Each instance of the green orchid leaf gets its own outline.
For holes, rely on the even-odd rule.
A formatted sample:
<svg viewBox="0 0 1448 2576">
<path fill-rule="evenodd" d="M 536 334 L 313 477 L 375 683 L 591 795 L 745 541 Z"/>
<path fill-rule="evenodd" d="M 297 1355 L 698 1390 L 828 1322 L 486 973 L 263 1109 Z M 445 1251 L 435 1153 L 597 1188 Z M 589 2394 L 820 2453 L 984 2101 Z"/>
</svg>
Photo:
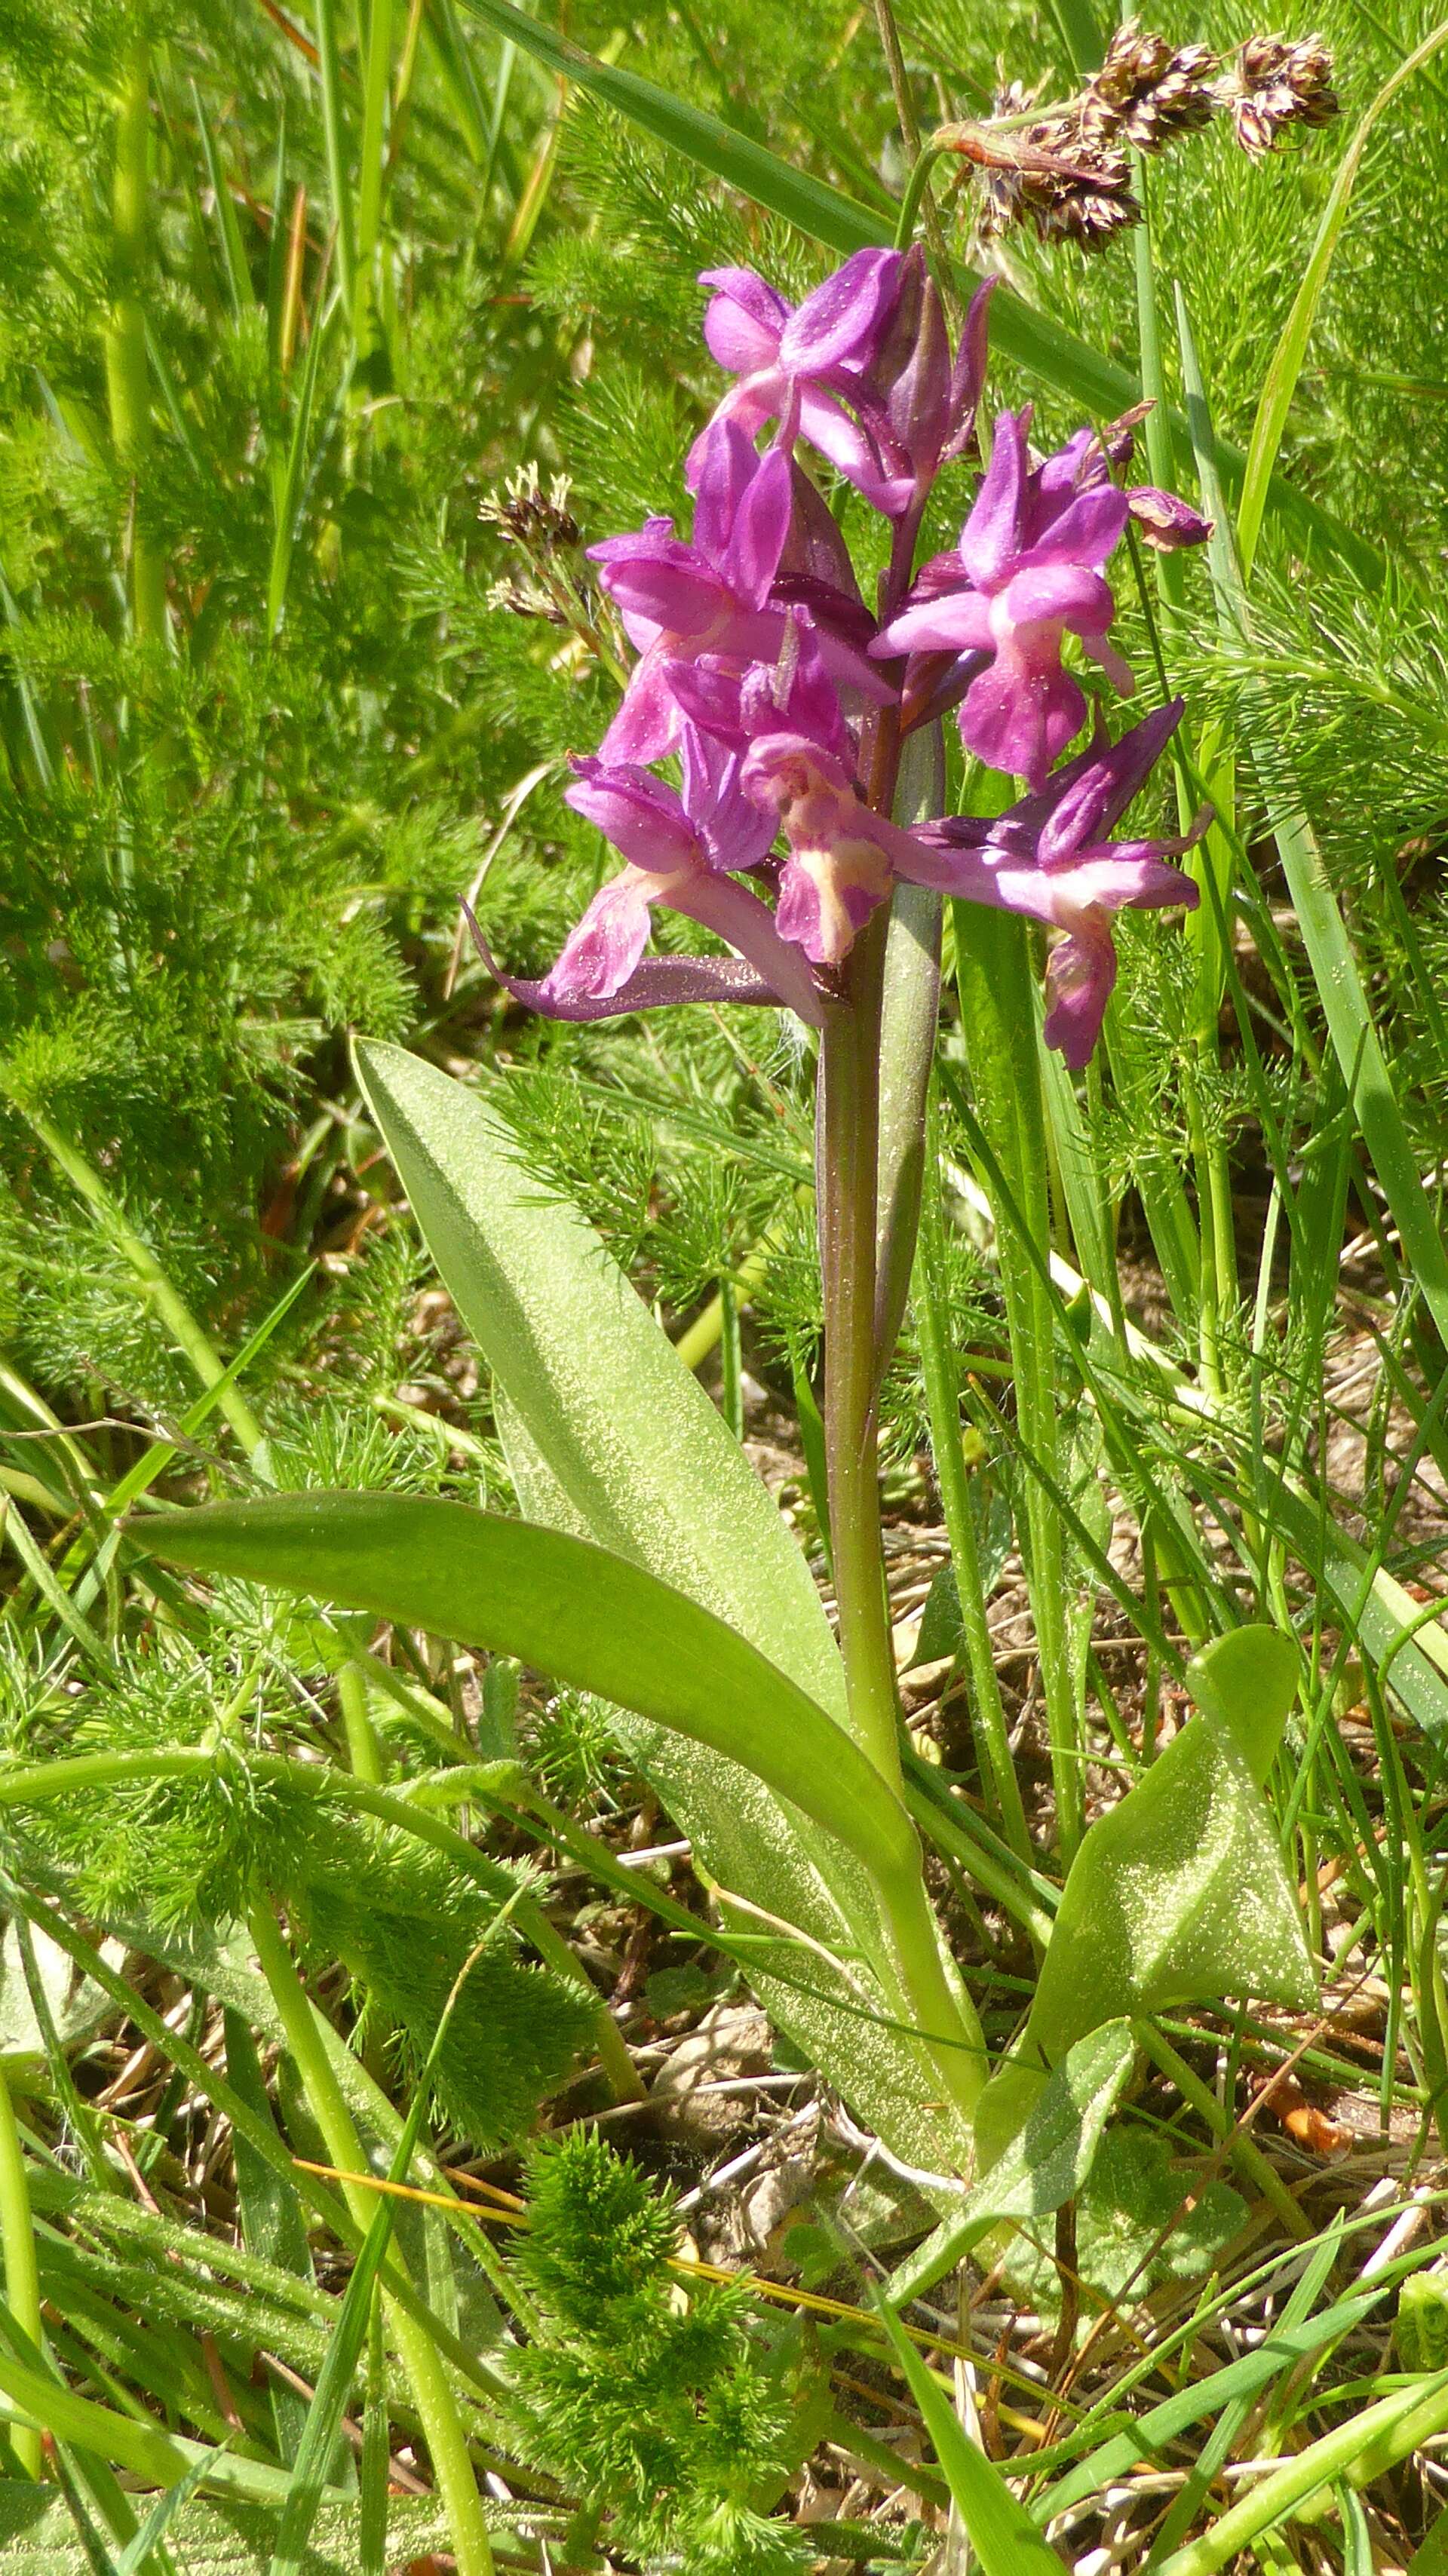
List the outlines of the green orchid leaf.
<svg viewBox="0 0 1448 2576">
<path fill-rule="evenodd" d="M 841 1661 L 803 1555 L 716 1409 L 582 1215 L 523 1168 L 517 1139 L 482 1097 L 400 1049 L 366 1041 L 356 1048 L 359 1079 L 435 1262 L 493 1378 L 496 1416 L 520 1501 L 529 1518 L 628 1557 L 730 1624 L 842 1727 L 847 1714 Z M 866 2015 L 891 2010 L 867 1963 L 878 1958 L 878 1911 L 864 1870 L 837 1841 L 825 1839 L 736 1758 L 620 1710 L 615 1722 L 632 1758 L 692 1843 L 695 1866 L 716 1889 L 725 1915 L 758 1934 L 761 1910 L 813 1942 L 806 1995 L 799 1992 L 800 1949 L 780 1943 L 778 1981 L 762 1962 L 753 1980 L 762 2002 L 868 2123 L 906 2161 L 940 2171 L 969 2151 L 940 2107 L 940 2082 L 920 2049 Z M 830 1959 L 855 1962 L 847 1976 Z"/>
<path fill-rule="evenodd" d="M 1218 1643 L 1188 1669 L 1202 1712 L 1182 1729 L 1118 1806 L 1092 1824 L 1069 1873 L 1024 2034 L 982 2098 L 979 2137 L 982 2165 L 987 2169 L 1028 2116 L 1053 2067 L 1076 2041 L 1108 2020 L 1141 2016 L 1173 2006 L 1255 1995 L 1305 2009 L 1316 2000 L 1315 1973 L 1272 1821 L 1259 1790 L 1285 1722 L 1296 1671 L 1296 1652 L 1272 1630 L 1249 1627 Z"/>
<path fill-rule="evenodd" d="M 1135 2047 L 1128 2023 L 1113 2020 L 1076 2043 L 1050 2075 L 1027 2120 L 985 2177 L 966 2195 L 958 2212 L 947 2218 L 892 2276 L 887 2294 L 897 2309 L 923 2294 L 957 2264 L 982 2237 L 1001 2224 L 1029 2222 L 1049 2215 L 1081 2192 L 1092 2167 L 1108 2119 L 1124 2089 L 1134 2061 Z"/>
<path fill-rule="evenodd" d="M 914 1828 L 871 1763 L 826 1713 L 723 1621 L 634 1564 L 578 1538 L 436 1498 L 314 1490 L 157 1515 L 145 1526 L 149 1547 L 179 1566 L 307 1594 L 480 1648 L 509 1654 L 565 1683 L 599 1694 L 739 1761 L 867 1863 L 887 1874 L 910 1863 Z"/>
<path fill-rule="evenodd" d="M 355 1049 L 359 1080 L 435 1263 L 472 1338 L 572 1513 L 574 1527 L 604 1548 L 632 1559 L 727 1622 L 833 1717 L 845 1718 L 844 1673 L 807 1564 L 717 1410 L 582 1215 L 525 1169 L 515 1135 L 478 1094 L 397 1047 L 364 1041 Z"/>
</svg>

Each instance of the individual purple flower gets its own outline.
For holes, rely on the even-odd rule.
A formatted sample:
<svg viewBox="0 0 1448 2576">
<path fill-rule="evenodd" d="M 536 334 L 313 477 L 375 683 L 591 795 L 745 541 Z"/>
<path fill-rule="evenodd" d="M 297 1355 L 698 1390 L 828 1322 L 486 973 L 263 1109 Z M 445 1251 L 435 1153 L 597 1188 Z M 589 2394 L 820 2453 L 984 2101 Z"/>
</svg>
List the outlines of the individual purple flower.
<svg viewBox="0 0 1448 2576">
<path fill-rule="evenodd" d="M 965 691 L 959 722 L 964 745 L 988 765 L 1023 777 L 1036 789 L 1086 720 L 1086 697 L 1061 660 L 1063 636 L 1073 632 L 1123 695 L 1132 693 L 1134 675 L 1106 639 L 1116 611 L 1103 571 L 1129 517 L 1126 496 L 1106 479 L 1079 482 L 1074 454 L 1031 467 L 1027 444 L 1030 408 L 997 421 L 991 461 L 961 535 L 956 563 L 938 558 L 926 568 L 911 598 L 870 647 L 876 657 L 925 652 L 985 656 Z"/>
<path fill-rule="evenodd" d="M 1045 788 L 994 819 L 957 817 L 919 827 L 911 837 L 935 855 L 914 874 L 945 892 L 1036 918 L 1065 933 L 1048 959 L 1046 1039 L 1075 1071 L 1083 1068 L 1094 1049 L 1118 971 L 1111 916 L 1122 908 L 1196 907 L 1199 889 L 1183 872 L 1165 863 L 1195 844 L 1210 818 L 1205 808 L 1185 836 L 1114 841 L 1108 837 L 1143 784 L 1180 720 L 1184 703 L 1178 697 L 1112 743 L 1102 736 L 1052 777 Z"/>
<path fill-rule="evenodd" d="M 803 733 L 780 731 L 758 735 L 745 755 L 740 775 L 744 792 L 783 827 L 790 849 L 780 875 L 775 921 L 779 933 L 817 966 L 838 967 L 876 907 L 889 897 L 897 877 L 916 877 L 929 868 L 930 854 L 917 846 L 910 832 L 866 806 L 857 791 L 852 758 Z"/>
<path fill-rule="evenodd" d="M 770 420 L 778 421 L 781 444 L 803 434 L 882 514 L 898 519 L 921 500 L 938 466 L 970 443 L 985 372 L 987 311 L 994 280 L 976 292 L 952 367 L 943 309 L 919 244 L 903 253 L 868 248 L 854 255 L 795 309 L 754 271 L 735 268 L 704 272 L 700 282 L 716 289 L 705 316 L 704 337 L 717 362 L 740 378 L 713 416 L 741 421 L 752 434 Z M 697 444 L 687 470 L 693 484 L 700 452 Z"/>
<path fill-rule="evenodd" d="M 682 748 L 683 794 L 638 766 L 578 757 L 565 801 L 602 831 L 626 863 L 595 895 L 547 975 L 539 981 L 514 979 L 487 962 L 512 995 L 549 1017 L 590 1020 L 673 1001 L 712 999 L 784 1002 L 815 1024 L 821 1018 L 821 1001 L 800 953 L 782 937 L 767 904 L 726 872 L 757 867 L 773 839 L 774 823 L 741 793 L 739 754 L 685 723 Z M 643 963 L 653 907 L 661 904 L 688 915 L 721 936 L 746 963 L 746 974 L 726 961 L 671 957 Z"/>
<path fill-rule="evenodd" d="M 666 665 L 712 655 L 743 667 L 777 656 L 790 608 L 771 596 L 792 524 L 793 490 L 791 459 L 777 446 L 759 458 L 747 433 L 736 421 L 721 421 L 706 433 L 691 542 L 676 538 L 670 518 L 652 518 L 637 532 L 606 540 L 588 551 L 601 568 L 601 585 L 619 607 L 626 633 L 641 657 L 599 751 L 604 761 L 646 765 L 669 754 L 680 743 L 683 720 L 667 682 Z M 879 704 L 889 695 L 860 645 L 821 624 L 821 650 L 839 677 Z"/>
<path fill-rule="evenodd" d="M 699 282 L 715 289 L 704 318 L 704 340 L 718 364 L 738 377 L 689 457 L 686 479 L 696 489 L 704 471 L 704 443 L 720 420 L 734 421 L 752 436 L 771 419 L 788 425 L 788 436 L 801 433 L 879 509 L 891 515 L 907 506 L 914 485 L 910 473 L 892 475 L 877 446 L 845 407 L 845 398 L 858 399 L 860 386 L 891 324 L 905 267 L 904 253 L 869 248 L 858 251 L 795 308 L 753 270 L 732 267 L 703 272 Z"/>
</svg>

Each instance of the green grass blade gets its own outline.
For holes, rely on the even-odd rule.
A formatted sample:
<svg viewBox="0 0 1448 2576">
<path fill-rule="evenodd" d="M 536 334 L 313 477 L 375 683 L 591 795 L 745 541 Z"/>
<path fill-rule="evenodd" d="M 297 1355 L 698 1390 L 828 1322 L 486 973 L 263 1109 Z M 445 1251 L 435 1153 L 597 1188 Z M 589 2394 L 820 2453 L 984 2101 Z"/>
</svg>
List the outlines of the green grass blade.
<svg viewBox="0 0 1448 2576">
<path fill-rule="evenodd" d="M 1271 825 L 1335 1052 L 1409 1265 L 1443 1342 L 1448 1347 L 1448 1258 L 1417 1163 L 1366 992 L 1317 840 L 1300 802 L 1284 747 L 1272 739 L 1264 699 L 1249 686 L 1248 695 L 1262 728 L 1257 767 Z M 1249 641 L 1251 624 L 1240 572 L 1222 513 L 1206 396 L 1187 309 L 1178 287 L 1177 310 L 1184 382 L 1204 501 L 1217 520 L 1211 547 L 1211 571 L 1221 610 Z"/>
<path fill-rule="evenodd" d="M 141 2525 L 116 2562 L 115 2576 L 143 2576 L 174 2518 L 196 2493 L 206 2478 L 209 2461 L 204 2456 L 197 2459 L 183 2477 L 156 2499 Z"/>
<path fill-rule="evenodd" d="M 281 2519 L 269 2576 L 304 2576 L 307 2544 L 326 2486 L 327 2474 L 368 2330 L 382 2264 L 391 2238 L 396 2203 L 389 2194 L 379 2194 L 377 2208 L 349 2282 L 308 2413 Z M 388 2176 L 395 2183 L 405 2182 L 419 2134 L 428 2093 L 425 2076 L 418 2084 Z"/>
<path fill-rule="evenodd" d="M 344 305 L 350 314 L 354 299 L 356 261 L 354 229 L 347 156 L 347 142 L 337 30 L 336 0 L 316 0 L 317 47 L 321 80 L 323 125 L 329 188 L 336 234 L 337 266 Z"/>
<path fill-rule="evenodd" d="M 988 2457 L 966 2434 L 951 2404 L 884 2301 L 877 2310 L 893 2346 L 897 2363 L 921 2412 L 927 2432 L 985 2576 L 1061 2576 L 1062 2563 Z"/>
<path fill-rule="evenodd" d="M 1237 520 L 1237 547 L 1244 581 L 1249 582 L 1267 502 L 1268 490 L 1308 343 L 1366 147 L 1376 123 L 1398 92 L 1448 41 L 1448 22 L 1444 22 L 1424 39 L 1389 78 L 1363 115 L 1339 164 L 1298 291 L 1264 381 L 1248 450 Z"/>
</svg>

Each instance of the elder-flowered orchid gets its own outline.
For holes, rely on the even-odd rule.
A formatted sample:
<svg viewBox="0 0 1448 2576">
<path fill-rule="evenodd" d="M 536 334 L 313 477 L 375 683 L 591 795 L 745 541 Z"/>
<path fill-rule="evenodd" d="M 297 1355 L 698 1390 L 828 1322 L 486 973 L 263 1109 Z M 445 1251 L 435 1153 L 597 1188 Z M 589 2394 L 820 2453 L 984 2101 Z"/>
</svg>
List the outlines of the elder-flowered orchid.
<svg viewBox="0 0 1448 2576">
<path fill-rule="evenodd" d="M 870 648 L 877 658 L 922 652 L 983 656 L 965 692 L 959 719 L 963 743 L 981 760 L 1039 786 L 1086 720 L 1085 694 L 1062 662 L 1062 636 L 1073 632 L 1122 694 L 1131 694 L 1134 675 L 1107 640 L 1116 608 L 1103 572 L 1130 515 L 1125 494 L 1107 480 L 1086 483 L 1029 462 L 1029 407 L 998 418 L 990 464 L 960 537 L 957 559 L 936 559 L 925 571 L 915 593 Z"/>
<path fill-rule="evenodd" d="M 679 539 L 668 517 L 649 519 L 641 530 L 605 541 L 588 550 L 599 566 L 601 587 L 616 603 L 630 642 L 641 656 L 599 751 L 606 761 L 649 764 L 671 753 L 681 741 L 682 717 L 665 675 L 665 665 L 710 656 L 741 668 L 778 655 L 790 606 L 772 596 L 794 516 L 791 458 L 777 445 L 760 458 L 739 421 L 717 421 L 705 435 L 691 542 Z M 821 648 L 838 677 L 878 704 L 889 696 L 858 643 L 821 626 Z"/>
<path fill-rule="evenodd" d="M 1059 1050 L 1072 1070 L 1082 1070 L 1094 1049 L 1118 972 L 1111 916 L 1124 908 L 1195 907 L 1200 897 L 1194 881 L 1167 862 L 1195 844 L 1210 817 L 1204 808 L 1186 834 L 1169 838 L 1112 840 L 1109 836 L 1143 785 L 1180 721 L 1184 702 L 1177 697 L 1111 743 L 1103 735 L 1053 775 L 1045 789 L 994 818 L 954 817 L 920 827 L 912 837 L 935 854 L 935 861 L 913 870 L 921 880 L 960 897 L 1036 918 L 1065 934 L 1053 949 L 1047 967 L 1046 1042 Z"/>
<path fill-rule="evenodd" d="M 1094 1045 L 1117 971 L 1111 916 L 1123 907 L 1195 903 L 1192 881 L 1170 864 L 1194 839 L 1114 842 L 1108 837 L 1172 733 L 1179 703 L 1051 771 L 1086 719 L 1086 697 L 1061 658 L 1071 632 L 1126 694 L 1133 677 L 1107 640 L 1115 609 L 1104 571 L 1131 514 L 1158 544 L 1200 542 L 1207 524 L 1173 495 L 1112 481 L 1130 459 L 1134 414 L 1100 435 L 1084 429 L 1044 461 L 1031 458 L 1028 410 L 1004 414 L 957 551 L 924 565 L 907 591 L 919 509 L 941 463 L 970 443 L 983 380 L 989 287 L 975 297 L 953 362 L 938 296 L 919 251 L 860 253 L 795 310 L 750 270 L 715 271 L 705 336 L 737 378 L 689 459 L 697 507 L 688 541 L 664 518 L 591 549 L 639 659 L 598 757 L 576 760 L 567 802 L 604 832 L 625 863 L 594 897 L 545 978 L 502 979 L 519 999 L 552 1016 L 587 1021 L 689 999 L 778 1002 L 826 1031 L 849 998 L 847 962 L 863 928 L 902 880 L 1038 919 L 1061 932 L 1048 966 L 1047 1038 L 1079 1069 Z M 893 776 L 892 735 L 958 704 L 964 742 L 988 764 L 1025 778 L 1032 792 L 1001 817 L 901 826 L 861 781 Z M 863 603 L 842 529 L 794 453 L 806 436 L 895 521 L 879 629 Z M 653 915 L 662 905 L 708 926 L 733 957 L 645 956 Z M 652 763 L 677 757 L 678 787 L 653 774 Z M 775 424 L 762 456 L 754 434 Z"/>
<path fill-rule="evenodd" d="M 988 303 L 994 280 L 977 292 L 952 366 L 943 312 L 919 244 L 908 252 L 862 249 L 795 308 L 752 270 L 731 268 L 701 272 L 700 283 L 715 289 L 704 318 L 704 335 L 712 355 L 739 380 L 722 399 L 709 426 L 732 419 L 753 433 L 773 419 L 783 446 L 802 435 L 884 515 L 897 520 L 918 504 L 941 462 L 970 442 L 984 376 Z M 705 472 L 707 429 L 691 453 L 687 479 L 695 489 Z"/>
<path fill-rule="evenodd" d="M 807 1021 L 819 1021 L 820 1003 L 800 952 L 783 937 L 767 904 L 728 872 L 754 869 L 769 847 L 775 827 L 740 790 L 738 754 L 686 722 L 682 733 L 682 793 L 639 766 L 579 757 L 565 800 L 601 830 L 626 863 L 595 895 L 546 977 L 536 981 L 499 976 L 513 996 L 551 1018 L 586 1021 L 674 1002 L 702 999 L 785 1003 Z M 723 959 L 663 958 L 643 964 L 652 909 L 662 904 L 711 929 L 739 953 L 744 970 Z"/>
</svg>

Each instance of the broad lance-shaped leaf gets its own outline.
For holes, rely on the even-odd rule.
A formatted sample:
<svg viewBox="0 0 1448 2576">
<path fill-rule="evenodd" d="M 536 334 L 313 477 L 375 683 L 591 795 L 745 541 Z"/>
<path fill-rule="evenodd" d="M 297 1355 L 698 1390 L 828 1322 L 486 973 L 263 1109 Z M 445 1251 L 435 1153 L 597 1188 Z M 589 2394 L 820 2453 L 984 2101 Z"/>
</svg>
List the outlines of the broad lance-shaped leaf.
<svg viewBox="0 0 1448 2576">
<path fill-rule="evenodd" d="M 744 1764 L 884 1877 L 912 1865 L 917 1852 L 909 1817 L 866 1757 L 797 1686 L 722 1621 L 623 1558 L 563 1533 L 431 1497 L 309 1490 L 158 1515 L 146 1524 L 147 1545 L 175 1564 L 309 1595 L 473 1646 L 511 1655 L 561 1681 L 625 1705 Z"/>
<path fill-rule="evenodd" d="M 1200 1709 L 1120 1803 L 1091 1825 L 1067 1879 L 1025 2031 L 983 2096 L 977 2130 L 982 2164 L 987 2170 L 1027 2118 L 1054 2066 L 1079 2038 L 1111 2019 L 1144 2015 L 1174 2005 L 1256 1996 L 1307 2009 L 1317 1997 L 1315 1973 L 1270 1814 L 1261 1794 L 1297 1684 L 1296 1648 L 1276 1631 L 1254 1626 L 1222 1638 L 1187 1668 Z"/>
<path fill-rule="evenodd" d="M 478 1094 L 396 1046 L 361 1041 L 355 1050 L 359 1079 L 430 1252 L 469 1332 L 583 1531 L 600 1546 L 634 1560 L 729 1623 L 836 1720 L 846 1715 L 843 1668 L 806 1562 L 721 1417 L 584 1217 L 525 1168 L 517 1137 Z"/>
<path fill-rule="evenodd" d="M 965 2195 L 960 2205 L 892 2275 L 886 2293 L 895 2309 L 902 2309 L 950 2271 L 978 2241 L 1003 2223 L 1025 2223 L 1044 2218 L 1078 2195 L 1088 2176 L 1108 2119 L 1124 2089 L 1134 2061 L 1135 2045 L 1128 2022 L 1114 2020 L 1077 2042 L 1050 2075 L 1024 2124 L 986 2176 Z"/>
<path fill-rule="evenodd" d="M 397 1048 L 368 1042 L 357 1046 L 359 1079 L 434 1259 L 494 1380 L 500 1429 L 523 1509 L 533 1520 L 588 1537 L 647 1568 L 730 1623 L 843 1726 L 847 1708 L 840 1659 L 802 1553 L 710 1400 L 577 1208 L 543 1188 L 523 1166 L 516 1137 L 480 1096 Z M 894 2009 L 862 1965 L 846 1984 L 821 1956 L 878 1958 L 878 1915 L 864 1870 L 736 1761 L 661 1727 L 623 1716 L 616 1721 L 633 1758 L 692 1843 L 696 1863 L 723 1891 L 797 1928 L 819 1951 L 780 1945 L 780 1970 L 809 1978 L 812 1994 L 755 1971 L 760 1999 L 865 2119 L 907 2161 L 939 2171 L 958 2163 L 967 2143 L 951 2134 L 936 2072 L 909 2039 L 861 2017 L 861 2005 Z"/>
</svg>

